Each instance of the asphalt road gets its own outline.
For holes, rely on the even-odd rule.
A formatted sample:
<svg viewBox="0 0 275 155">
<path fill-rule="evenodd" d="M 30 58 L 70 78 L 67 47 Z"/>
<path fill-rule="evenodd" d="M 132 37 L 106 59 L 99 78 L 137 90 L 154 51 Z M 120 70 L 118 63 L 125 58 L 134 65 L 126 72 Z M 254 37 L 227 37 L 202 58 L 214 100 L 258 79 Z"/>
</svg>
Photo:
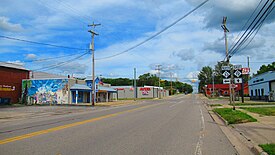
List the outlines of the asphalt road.
<svg viewBox="0 0 275 155">
<path fill-rule="evenodd" d="M 0 155 L 24 154 L 28 155 L 32 154 L 63 155 L 72 154 L 103 155 L 107 154 L 114 155 L 163 155 L 190 155 L 194 154 L 199 155 L 230 155 L 237 154 L 235 149 L 220 129 L 218 125 L 213 121 L 202 103 L 202 100 L 196 95 L 180 95 L 160 100 L 154 100 L 144 101 L 140 104 L 94 110 L 64 115 L 59 115 L 58 117 L 48 116 L 38 120 L 32 119 L 1 125 L 0 126 Z"/>
</svg>

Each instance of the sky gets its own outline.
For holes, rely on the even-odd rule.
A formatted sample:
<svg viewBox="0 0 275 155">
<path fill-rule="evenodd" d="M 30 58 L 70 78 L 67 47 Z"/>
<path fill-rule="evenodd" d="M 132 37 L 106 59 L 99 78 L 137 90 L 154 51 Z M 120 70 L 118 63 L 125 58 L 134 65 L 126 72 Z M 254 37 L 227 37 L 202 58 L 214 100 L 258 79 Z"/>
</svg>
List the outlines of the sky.
<svg viewBox="0 0 275 155">
<path fill-rule="evenodd" d="M 0 37 L 0 61 L 22 64 L 28 69 L 36 71 L 44 71 L 63 75 L 70 74 L 77 76 L 91 75 L 91 53 L 87 50 L 91 41 L 91 34 L 87 31 L 93 28 L 87 24 L 100 23 L 94 30 L 100 35 L 95 36 L 95 75 L 110 78 L 122 77 L 133 78 L 134 67 L 137 69 L 137 76 L 147 73 L 157 74 L 156 65 L 161 65 L 161 78 L 177 80 L 190 83 L 191 79 L 196 78 L 199 71 L 205 66 L 213 66 L 225 59 L 225 51 L 224 34 L 221 26 L 223 16 L 227 16 L 228 44 L 230 48 L 238 37 L 243 27 L 261 0 L 210 0 L 201 7 L 159 35 L 147 42 L 123 54 L 116 55 L 138 44 L 167 27 L 203 2 L 203 0 L 99 0 L 88 1 L 83 0 L 0 0 L 0 35 L 30 41 L 61 46 L 71 47 L 75 49 L 48 46 L 12 40 Z M 250 60 L 251 73 L 255 73 L 263 64 L 268 64 L 275 60 L 274 42 L 275 26 L 275 11 L 273 10 L 255 37 L 247 47 L 237 52 L 230 60 L 232 64 L 240 64 L 247 68 L 247 56 Z"/>
</svg>

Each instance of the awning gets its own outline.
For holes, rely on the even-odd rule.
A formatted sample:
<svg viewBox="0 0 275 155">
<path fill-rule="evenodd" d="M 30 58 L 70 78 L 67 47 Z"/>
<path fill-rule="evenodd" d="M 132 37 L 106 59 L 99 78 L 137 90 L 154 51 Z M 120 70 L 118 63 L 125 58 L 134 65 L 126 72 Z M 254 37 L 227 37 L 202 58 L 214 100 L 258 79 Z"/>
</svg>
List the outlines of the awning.
<svg viewBox="0 0 275 155">
<path fill-rule="evenodd" d="M 115 93 L 118 91 L 110 87 L 106 87 L 100 86 L 98 88 L 98 92 L 108 92 Z"/>
<path fill-rule="evenodd" d="M 79 90 L 84 91 L 92 91 L 92 89 L 86 85 L 80 84 L 75 84 L 69 89 L 73 91 Z"/>
</svg>

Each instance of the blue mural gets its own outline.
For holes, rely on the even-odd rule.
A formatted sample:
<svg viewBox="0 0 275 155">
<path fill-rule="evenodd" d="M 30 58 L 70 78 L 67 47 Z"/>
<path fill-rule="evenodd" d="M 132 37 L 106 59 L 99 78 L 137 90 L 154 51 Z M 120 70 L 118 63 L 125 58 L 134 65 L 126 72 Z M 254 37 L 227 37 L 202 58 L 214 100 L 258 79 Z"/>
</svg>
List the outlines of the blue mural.
<svg viewBox="0 0 275 155">
<path fill-rule="evenodd" d="M 25 92 L 29 98 L 30 96 L 34 101 L 35 104 L 48 104 L 50 103 L 55 104 L 59 103 L 60 104 L 67 103 L 68 101 L 68 80 L 66 79 L 48 79 L 44 80 L 27 80 L 23 81 L 23 92 Z"/>
</svg>

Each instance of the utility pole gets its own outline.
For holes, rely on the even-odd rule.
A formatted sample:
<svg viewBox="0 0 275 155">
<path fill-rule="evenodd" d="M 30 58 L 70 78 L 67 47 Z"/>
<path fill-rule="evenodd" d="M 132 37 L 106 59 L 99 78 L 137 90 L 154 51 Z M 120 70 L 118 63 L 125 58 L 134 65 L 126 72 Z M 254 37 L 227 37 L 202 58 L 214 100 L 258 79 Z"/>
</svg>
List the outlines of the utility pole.
<svg viewBox="0 0 275 155">
<path fill-rule="evenodd" d="M 94 24 L 94 21 L 93 24 L 87 26 L 92 27 L 93 27 L 93 30 L 88 30 L 88 32 L 90 32 L 92 36 L 92 40 L 90 45 L 90 49 L 92 52 L 92 58 L 91 56 L 92 62 L 92 67 L 91 65 L 92 69 L 92 106 L 96 105 L 95 104 L 95 97 L 96 93 L 95 90 L 96 92 L 95 87 L 95 61 L 94 56 L 95 52 L 94 43 L 94 36 L 97 35 L 98 35 L 94 30 L 96 26 L 102 25 L 100 24 Z"/>
<path fill-rule="evenodd" d="M 172 94 L 172 72 L 170 72 L 170 86 L 171 96 Z"/>
<path fill-rule="evenodd" d="M 227 31 L 228 33 L 229 31 L 226 26 L 227 17 L 223 17 L 222 25 L 221 26 L 224 31 L 225 45 L 226 56 L 227 60 L 226 60 L 228 67 L 230 64 L 230 57 L 228 51 L 227 35 Z M 231 74 L 229 87 L 230 97 L 230 104 L 232 104 L 233 96 L 232 86 L 233 82 L 233 72 L 231 67 L 230 66 L 231 70 L 230 68 L 230 74 Z M 233 104 L 233 110 L 235 110 L 235 104 Z"/>
<path fill-rule="evenodd" d="M 212 91 L 212 96 L 213 98 L 215 93 L 214 80 L 215 76 L 215 72 L 213 70 L 212 77 L 212 87 L 213 93 Z"/>
<path fill-rule="evenodd" d="M 156 69 L 158 72 L 159 81 L 158 82 L 158 98 L 160 99 L 161 98 L 160 87 L 160 71 L 161 67 L 160 69 L 161 65 L 159 64 L 155 67 L 158 67 Z"/>
<path fill-rule="evenodd" d="M 136 80 L 136 68 L 134 68 L 134 95 L 135 101 L 137 98 L 137 93 Z"/>
<path fill-rule="evenodd" d="M 247 65 L 250 70 L 250 58 L 251 57 L 247 56 Z M 248 76 L 248 81 L 250 78 L 250 72 L 246 75 Z"/>
</svg>

